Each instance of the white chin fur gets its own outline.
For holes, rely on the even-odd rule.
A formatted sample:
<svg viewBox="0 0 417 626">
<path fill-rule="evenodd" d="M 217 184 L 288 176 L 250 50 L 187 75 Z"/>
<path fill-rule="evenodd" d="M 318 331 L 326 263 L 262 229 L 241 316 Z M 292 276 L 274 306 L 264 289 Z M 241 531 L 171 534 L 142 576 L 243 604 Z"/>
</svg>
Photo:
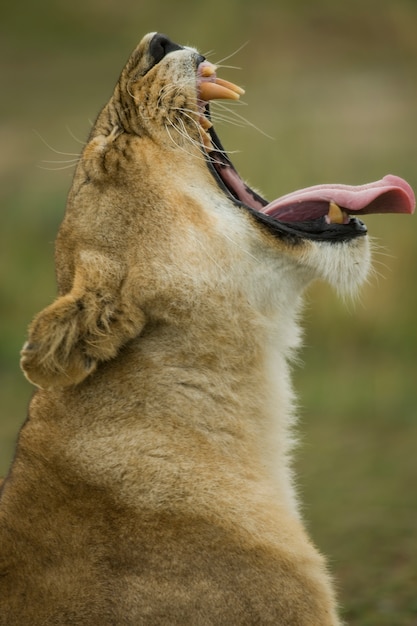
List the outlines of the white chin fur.
<svg viewBox="0 0 417 626">
<path fill-rule="evenodd" d="M 315 277 L 327 281 L 336 289 L 339 294 L 353 296 L 365 281 L 369 273 L 371 265 L 371 251 L 368 236 L 363 236 L 353 240 L 337 243 L 315 242 L 306 255 L 305 264 L 314 271 Z"/>
</svg>

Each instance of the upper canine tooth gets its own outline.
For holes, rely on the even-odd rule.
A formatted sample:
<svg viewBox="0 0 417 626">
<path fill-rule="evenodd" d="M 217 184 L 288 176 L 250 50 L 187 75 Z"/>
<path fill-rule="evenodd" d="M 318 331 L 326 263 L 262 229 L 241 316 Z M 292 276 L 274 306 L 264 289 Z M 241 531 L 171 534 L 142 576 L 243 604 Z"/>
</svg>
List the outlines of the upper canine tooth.
<svg viewBox="0 0 417 626">
<path fill-rule="evenodd" d="M 245 90 L 235 84 L 225 80 L 216 77 L 215 81 L 216 83 L 217 84 L 222 86 L 238 94 L 239 95 L 243 95 L 245 94 Z"/>
<path fill-rule="evenodd" d="M 214 99 L 231 99 L 238 100 L 240 96 L 236 91 L 234 91 L 228 87 L 223 85 L 216 82 L 202 81 L 199 86 L 199 93 L 202 100 L 208 101 Z"/>
</svg>

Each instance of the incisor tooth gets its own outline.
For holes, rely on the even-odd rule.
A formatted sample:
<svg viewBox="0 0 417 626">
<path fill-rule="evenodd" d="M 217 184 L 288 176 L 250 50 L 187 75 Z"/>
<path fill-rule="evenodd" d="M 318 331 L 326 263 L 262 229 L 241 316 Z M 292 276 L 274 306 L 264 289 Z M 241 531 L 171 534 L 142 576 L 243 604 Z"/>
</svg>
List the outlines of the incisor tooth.
<svg viewBox="0 0 417 626">
<path fill-rule="evenodd" d="M 199 123 L 201 127 L 205 130 L 206 130 L 210 129 L 213 125 L 211 121 L 204 115 L 201 115 L 199 119 Z"/>
<path fill-rule="evenodd" d="M 329 223 L 338 224 L 343 224 L 344 222 L 344 214 L 343 212 L 337 204 L 332 201 L 331 201 L 329 205 L 329 210 L 327 215 Z"/>
<path fill-rule="evenodd" d="M 202 77 L 209 77 L 213 75 L 216 71 L 217 70 L 217 66 L 208 62 L 204 64 L 200 65 L 200 73 Z"/>
<path fill-rule="evenodd" d="M 202 142 L 207 151 L 208 152 L 212 152 L 214 149 L 211 139 L 207 132 L 201 129 L 200 128 L 201 139 L 202 137 Z"/>
</svg>

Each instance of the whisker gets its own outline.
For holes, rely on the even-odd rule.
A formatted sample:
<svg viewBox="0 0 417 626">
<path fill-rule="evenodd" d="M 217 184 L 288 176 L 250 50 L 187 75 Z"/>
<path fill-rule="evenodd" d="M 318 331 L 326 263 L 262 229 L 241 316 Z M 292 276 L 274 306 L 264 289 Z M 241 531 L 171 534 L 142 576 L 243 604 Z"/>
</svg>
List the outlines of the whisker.
<svg viewBox="0 0 417 626">
<path fill-rule="evenodd" d="M 179 107 L 172 106 L 171 109 L 173 111 L 180 111 L 178 112 L 183 113 L 197 126 L 198 126 L 198 118 L 200 117 L 200 113 L 199 112 L 189 108 Z"/>
<path fill-rule="evenodd" d="M 207 149 L 203 142 L 197 141 L 190 136 L 184 126 L 184 133 L 171 121 L 173 120 L 168 120 L 173 127 L 185 138 L 198 147 L 202 149 L 207 154 Z M 176 110 L 178 111 L 190 119 L 195 126 L 199 129 L 200 127 L 198 121 L 191 116 L 196 115 L 195 111 L 178 107 L 172 107 L 172 110 Z M 216 148 L 215 152 L 219 154 L 224 154 L 225 156 L 233 154 L 237 154 L 241 151 L 228 149 L 227 151 Z M 215 157 L 211 154 L 208 156 L 215 161 Z M 180 117 L 179 120 L 183 125 L 183 122 Z M 192 114 L 190 115 L 186 112 L 188 111 Z M 205 160 L 206 156 L 202 158 Z"/>
<path fill-rule="evenodd" d="M 86 142 L 81 140 L 78 138 L 76 136 L 67 125 L 66 128 L 67 131 L 74 140 L 81 145 L 84 146 L 86 145 Z"/>
<path fill-rule="evenodd" d="M 388 252 L 386 247 L 381 245 L 376 239 L 377 238 L 372 237 L 370 241 L 371 242 L 372 260 L 372 264 L 370 274 L 370 278 L 375 278 L 377 282 L 381 279 L 387 279 L 386 273 L 392 273 L 392 267 L 383 262 L 379 257 L 387 257 L 392 259 L 396 256 Z"/>
<path fill-rule="evenodd" d="M 221 61 L 217 63 L 216 62 L 212 63 L 217 66 L 217 68 L 238 70 L 242 70 L 244 68 L 237 66 L 223 64 Z M 202 53 L 202 57 L 203 56 L 207 59 L 215 53 L 215 50 L 211 50 L 205 53 Z"/>
<path fill-rule="evenodd" d="M 239 66 L 230 65 L 222 64 L 215 64 L 218 69 L 229 69 L 241 71 L 243 70 L 243 68 Z"/>
<path fill-rule="evenodd" d="M 191 155 L 194 158 L 201 159 L 199 160 L 206 161 L 205 157 L 202 155 L 193 154 L 189 151 L 183 146 L 175 140 L 169 128 L 168 124 L 165 124 L 165 129 L 173 144 L 189 156 Z M 190 142 L 190 138 L 188 134 L 184 135 L 184 133 L 170 120 L 168 120 L 173 129 L 181 136 L 186 137 Z M 191 143 L 195 143 L 194 140 L 191 139 Z M 198 143 L 197 146 L 201 147 Z"/>
<path fill-rule="evenodd" d="M 244 124 L 252 128 L 270 140 L 275 141 L 276 139 L 258 127 L 253 123 L 246 118 L 235 111 L 229 108 L 223 104 L 215 100 L 215 105 L 219 107 L 228 113 L 234 116 Z"/>
<path fill-rule="evenodd" d="M 58 171 L 68 169 L 70 169 L 76 166 L 77 163 L 70 163 L 72 164 L 61 166 L 63 167 L 45 167 L 41 165 L 37 165 L 38 169 L 40 169 L 48 171 Z"/>
<path fill-rule="evenodd" d="M 230 237 L 224 232 L 223 231 L 223 236 L 227 239 L 240 250 L 243 252 L 248 256 L 253 259 L 258 263 L 259 263 L 259 259 L 252 254 L 246 250 L 234 240 Z"/>
<path fill-rule="evenodd" d="M 200 53 L 206 58 L 210 56 L 215 53 L 214 49 L 212 49 L 205 52 Z"/>
<path fill-rule="evenodd" d="M 49 160 L 43 159 L 42 162 L 45 163 L 56 164 L 71 163 L 75 163 L 79 161 L 79 158 L 72 158 L 74 159 L 62 160 Z"/>
<path fill-rule="evenodd" d="M 133 80 L 133 78 L 129 81 L 128 82 L 126 86 L 126 89 L 128 93 L 135 102 L 139 102 L 139 99 L 131 92 L 130 88 L 130 84 Z"/>
<path fill-rule="evenodd" d="M 219 66 L 225 61 L 226 61 L 234 56 L 247 46 L 249 44 L 249 40 L 245 42 L 233 52 L 227 56 L 226 56 L 215 63 L 215 65 Z"/>
<path fill-rule="evenodd" d="M 212 113 L 211 117 L 213 122 L 217 125 L 218 124 L 226 124 L 231 125 L 242 128 L 248 125 L 244 122 L 239 120 L 233 119 L 232 118 L 232 117 L 215 112 L 212 112 Z"/>
<path fill-rule="evenodd" d="M 78 158 L 80 154 L 76 153 L 72 153 L 60 151 L 52 147 L 42 136 L 37 130 L 33 129 L 33 131 L 46 146 L 55 153 L 60 155 L 67 156 L 73 156 Z"/>
<path fill-rule="evenodd" d="M 173 93 L 177 91 L 179 94 L 183 89 L 184 87 L 188 87 L 194 84 L 194 81 L 190 79 L 184 79 L 180 81 L 175 83 L 173 83 L 164 85 L 160 90 L 158 95 L 158 99 L 162 102 L 164 98 L 168 98 Z"/>
<path fill-rule="evenodd" d="M 192 138 L 188 133 L 185 127 L 184 122 L 180 119 L 179 121 L 182 125 L 183 129 L 182 130 L 177 126 L 171 122 L 173 127 L 176 129 L 179 134 L 187 140 L 193 145 L 199 149 L 199 154 L 197 155 L 191 155 L 195 158 L 198 158 L 199 160 L 206 161 L 206 157 L 200 152 L 202 149 L 205 153 L 205 147 L 203 143 Z M 192 154 L 189 151 L 188 154 Z"/>
<path fill-rule="evenodd" d="M 259 259 L 239 245 L 238 243 L 225 233 L 223 232 L 224 237 L 230 241 L 231 243 L 248 256 L 254 260 L 259 264 Z M 182 136 L 186 138 L 193 144 L 205 148 L 200 143 L 191 138 L 185 130 L 183 131 L 179 128 L 170 120 L 168 120 L 172 127 Z M 167 124 L 165 124 L 166 130 L 172 142 L 180 149 L 187 154 L 191 154 L 185 148 L 176 141 L 172 135 L 170 130 Z M 206 157 L 192 154 L 193 158 L 198 158 L 206 162 Z M 224 272 L 224 270 L 221 266 L 216 263 L 220 269 Z M 184 124 L 183 120 L 179 120 L 183 123 Z"/>
</svg>

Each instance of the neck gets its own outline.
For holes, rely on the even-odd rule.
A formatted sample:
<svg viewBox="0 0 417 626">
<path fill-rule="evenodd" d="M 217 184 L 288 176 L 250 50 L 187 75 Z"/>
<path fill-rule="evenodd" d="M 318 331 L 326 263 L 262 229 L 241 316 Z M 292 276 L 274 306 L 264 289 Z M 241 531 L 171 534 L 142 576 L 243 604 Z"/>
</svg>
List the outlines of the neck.
<svg viewBox="0 0 417 626">
<path fill-rule="evenodd" d="M 294 506 L 287 456 L 291 447 L 292 398 L 286 357 L 282 355 L 279 336 L 265 327 L 251 333 L 248 324 L 233 342 L 223 337 L 214 347 L 201 344 L 194 332 L 158 324 L 125 348 L 116 361 L 105 364 L 80 386 L 60 391 L 39 391 L 32 402 L 31 415 L 27 428 L 43 436 L 43 442 L 35 440 L 35 446 L 50 458 L 50 467 L 59 468 L 64 480 L 89 484 L 113 493 L 113 497 L 134 506 L 146 506 L 148 497 L 157 498 L 162 503 L 169 500 L 179 484 L 192 497 L 199 498 L 195 475 L 199 475 L 209 482 L 213 465 L 227 468 L 226 485 L 233 481 L 240 490 L 247 481 L 255 480 L 278 493 L 279 498 Z M 141 492 L 143 482 L 156 485 L 152 494 Z M 219 501 L 224 506 L 221 486 L 217 485 L 215 490 Z M 33 432 L 27 438 L 28 446 L 33 444 Z M 159 484 L 154 483 L 153 473 L 157 473 Z"/>
</svg>

